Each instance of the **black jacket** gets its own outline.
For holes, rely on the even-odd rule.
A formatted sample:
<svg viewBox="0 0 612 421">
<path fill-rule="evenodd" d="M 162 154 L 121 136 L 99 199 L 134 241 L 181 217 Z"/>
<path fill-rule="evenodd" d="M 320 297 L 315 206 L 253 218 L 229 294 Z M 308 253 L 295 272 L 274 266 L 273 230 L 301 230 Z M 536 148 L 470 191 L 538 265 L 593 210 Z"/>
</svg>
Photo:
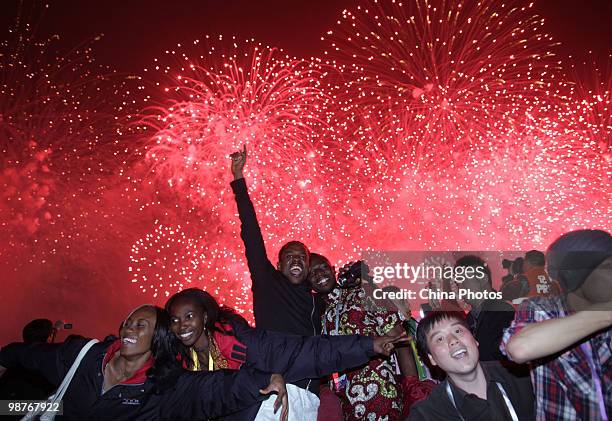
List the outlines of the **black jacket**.
<svg viewBox="0 0 612 421">
<path fill-rule="evenodd" d="M 313 336 L 309 337 L 292 335 L 252 328 L 244 324 L 231 322 L 236 338 L 246 346 L 246 360 L 243 367 L 252 367 L 262 371 L 283 374 L 287 383 L 295 383 L 301 380 L 315 377 L 319 378 L 330 374 L 366 364 L 371 358 L 377 355 L 373 349 L 373 342 L 371 338 L 357 335 L 337 336 Z M 259 405 L 254 405 L 249 408 L 224 418 L 224 420 L 240 421 L 250 421 L 254 419 L 259 409 Z"/>
<path fill-rule="evenodd" d="M 83 358 L 63 398 L 64 416 L 57 416 L 56 420 L 111 420 L 115 421 L 130 420 L 188 420 L 219 416 L 235 412 L 265 398 L 258 392 L 269 384 L 270 375 L 248 368 L 237 371 L 223 370 L 211 372 L 183 372 L 174 387 L 162 394 L 155 394 L 153 381 L 149 379 L 140 384 L 127 385 L 119 384 L 102 394 L 103 378 L 102 365 L 104 357 L 111 342 L 95 344 Z M 59 386 L 86 340 L 74 340 L 61 344 L 11 344 L 0 349 L 0 365 L 10 368 L 20 364 L 27 369 L 39 371 L 54 385 Z"/>
<path fill-rule="evenodd" d="M 491 361 L 495 360 L 502 361 L 507 361 L 499 349 L 504 329 L 510 326 L 515 314 L 514 308 L 505 301 L 497 299 L 484 300 L 476 318 L 473 311 L 469 312 L 466 320 L 474 337 L 479 344 L 480 361 Z"/>
<path fill-rule="evenodd" d="M 263 238 L 252 202 L 248 194 L 246 183 L 244 179 L 232 181 L 231 186 L 234 192 L 241 223 L 241 234 L 245 247 L 245 251 L 252 281 L 253 303 L 256 327 L 262 329 L 306 336 L 312 336 L 321 334 L 321 315 L 324 309 L 324 304 L 321 298 L 311 292 L 310 286 L 305 282 L 300 285 L 294 285 L 279 271 L 275 267 L 268 258 Z"/>
<path fill-rule="evenodd" d="M 236 337 L 241 342 L 246 346 L 246 363 L 242 367 L 251 367 L 261 371 L 273 373 L 281 373 L 287 382 L 291 383 L 304 379 L 316 377 L 321 377 L 365 364 L 373 357 L 377 356 L 373 349 L 373 341 L 371 337 L 356 335 L 334 336 L 327 335 L 307 337 L 263 330 L 238 323 L 231 323 Z"/>
<path fill-rule="evenodd" d="M 496 421 L 511 420 L 509 412 L 506 408 L 503 397 L 495 383 L 499 382 L 503 387 L 520 421 L 530 421 L 535 420 L 535 411 L 533 391 L 529 375 L 525 376 L 519 376 L 511 373 L 497 361 L 480 362 L 488 382 L 487 393 L 487 401 L 483 400 L 474 395 L 470 395 L 451 384 L 451 388 L 456 405 L 465 421 Z M 407 421 L 428 421 L 459 420 L 461 419 L 457 410 L 446 393 L 446 381 L 438 385 L 425 400 L 415 403 L 410 409 L 410 413 Z"/>
<path fill-rule="evenodd" d="M 253 304 L 256 327 L 261 329 L 303 336 L 315 336 L 321 334 L 321 317 L 325 306 L 321 297 L 311 293 L 311 287 L 305 282 L 299 285 L 292 284 L 281 272 L 277 270 L 268 258 L 263 238 L 253 205 L 248 193 L 245 179 L 239 179 L 231 183 L 235 197 L 241 222 L 241 234 L 245 247 L 245 251 L 252 281 Z M 299 382 L 291 382 L 300 387 L 306 388 L 317 395 L 319 386 L 318 380 L 304 380 Z"/>
</svg>

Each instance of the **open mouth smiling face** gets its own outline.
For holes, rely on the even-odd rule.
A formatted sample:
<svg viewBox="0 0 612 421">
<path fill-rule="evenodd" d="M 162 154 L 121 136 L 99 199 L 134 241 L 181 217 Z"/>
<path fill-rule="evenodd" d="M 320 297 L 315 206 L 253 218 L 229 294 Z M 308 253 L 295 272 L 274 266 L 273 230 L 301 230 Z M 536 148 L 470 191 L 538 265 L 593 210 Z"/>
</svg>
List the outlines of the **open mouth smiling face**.
<svg viewBox="0 0 612 421">
<path fill-rule="evenodd" d="M 470 332 L 463 323 L 453 319 L 446 319 L 435 324 L 427 338 L 430 359 L 434 365 L 438 366 L 447 373 L 454 374 L 465 374 L 475 370 L 479 359 L 478 344 Z"/>
<path fill-rule="evenodd" d="M 305 280 L 308 274 L 308 264 L 309 256 L 307 250 L 302 246 L 298 244 L 291 244 L 283 250 L 279 264 L 279 269 L 290 282 L 294 284 L 300 284 Z"/>
<path fill-rule="evenodd" d="M 308 279 L 313 290 L 320 293 L 329 293 L 334 287 L 336 282 L 334 270 L 327 261 L 320 258 L 316 255 L 313 255 Z"/>
<path fill-rule="evenodd" d="M 188 347 L 193 347 L 203 334 L 205 327 L 205 316 L 200 307 L 190 300 L 186 299 L 180 299 L 173 303 L 170 309 L 171 319 L 171 323 L 170 327 L 172 331 L 183 344 Z"/>
<path fill-rule="evenodd" d="M 152 308 L 144 306 L 134 310 L 125 320 L 120 330 L 121 350 L 121 355 L 135 355 L 144 353 L 150 350 L 156 322 L 156 314 Z"/>
</svg>

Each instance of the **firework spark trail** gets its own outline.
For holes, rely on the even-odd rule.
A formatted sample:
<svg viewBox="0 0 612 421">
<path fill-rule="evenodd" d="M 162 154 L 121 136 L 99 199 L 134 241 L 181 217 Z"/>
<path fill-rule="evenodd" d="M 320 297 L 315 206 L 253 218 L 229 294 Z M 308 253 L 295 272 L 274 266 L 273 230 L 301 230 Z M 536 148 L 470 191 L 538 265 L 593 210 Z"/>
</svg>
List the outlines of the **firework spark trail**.
<svg viewBox="0 0 612 421">
<path fill-rule="evenodd" d="M 34 5 L 31 12 L 22 9 L 14 24 L 5 31 L 0 45 L 0 227 L 3 240 L 0 244 L 0 265 L 3 269 L 4 311 L 18 316 L 11 319 L 12 328 L 17 333 L 30 317 L 71 317 L 80 326 L 91 325 L 99 335 L 108 329 L 108 323 L 114 323 L 113 310 L 126 304 L 126 295 L 119 293 L 127 275 L 127 262 L 122 262 L 131 242 L 124 243 L 136 216 L 131 210 L 138 207 L 141 194 L 132 194 L 127 200 L 117 201 L 115 195 L 124 188 L 124 180 L 114 176 L 127 157 L 126 147 L 128 130 L 122 127 L 131 111 L 130 79 L 96 63 L 93 49 L 98 38 L 68 50 L 62 44 L 58 36 L 42 37 L 37 33 L 37 22 L 45 16 Z M 100 296 L 106 297 L 104 309 L 95 300 Z"/>
<path fill-rule="evenodd" d="M 609 157 L 597 148 L 598 142 L 584 135 L 584 126 L 576 124 L 576 110 L 580 106 L 571 102 L 552 107 L 547 107 L 516 122 L 516 127 L 500 135 L 505 141 L 487 153 L 476 151 L 464 158 L 467 164 L 452 171 L 445 170 L 409 173 L 402 177 L 398 190 L 399 198 L 390 205 L 379 227 L 383 240 L 379 245 L 392 244 L 396 247 L 438 249 L 489 250 L 545 248 L 555 237 L 569 230 L 585 227 L 607 227 L 612 214 L 609 204 L 612 199 L 612 193 L 609 188 L 612 172 Z M 392 227 L 398 235 L 396 240 L 383 234 Z"/>
<path fill-rule="evenodd" d="M 531 6 L 516 2 L 429 2 L 424 0 L 404 4 L 393 1 L 363 1 L 355 12 L 345 11 L 336 29 L 323 38 L 332 44 L 327 55 L 339 61 L 337 83 L 330 83 L 332 96 L 342 103 L 332 123 L 338 134 L 326 143 L 329 162 L 344 162 L 349 170 L 340 174 L 330 171 L 323 178 L 328 197 L 343 191 L 357 226 L 347 221 L 354 247 L 461 249 L 523 248 L 542 247 L 564 231 L 584 226 L 605 226 L 612 216 L 606 203 L 610 201 L 609 131 L 609 75 L 599 78 L 596 89 L 571 90 L 572 83 L 562 78 L 558 62 L 554 62 L 552 37 L 541 33 L 543 21 L 533 14 Z"/>
<path fill-rule="evenodd" d="M 257 147 L 251 165 L 256 208 L 268 213 L 260 217 L 268 243 L 277 247 L 289 238 L 308 238 L 310 246 L 337 260 L 356 257 L 363 248 L 492 248 L 541 246 L 563 227 L 577 227 L 586 202 L 602 194 L 597 184 L 605 180 L 605 167 L 596 164 L 598 156 L 590 153 L 571 117 L 576 103 L 556 104 L 567 85 L 558 77 L 558 64 L 552 60 L 553 39 L 541 32 L 542 21 L 531 13 L 531 6 L 502 5 L 488 1 L 467 3 L 443 2 L 435 8 L 430 2 L 420 1 L 408 6 L 393 2 L 371 3 L 344 14 L 339 36 L 332 33 L 334 68 L 321 78 L 326 94 L 317 96 L 319 116 L 329 117 L 328 124 L 311 126 L 310 144 L 319 150 L 312 155 L 311 172 L 300 190 L 266 160 L 286 146 L 272 143 L 262 156 Z M 252 107 L 245 111 L 235 105 L 244 94 L 235 55 L 221 55 L 224 66 L 200 71 L 199 77 L 181 77 L 188 89 L 182 89 L 187 99 L 169 111 L 182 108 L 180 118 L 165 119 L 156 129 L 173 140 L 183 135 L 175 144 L 154 146 L 148 151 L 168 157 L 152 163 L 162 178 L 183 182 L 193 202 L 213 209 L 221 222 L 215 229 L 235 237 L 236 225 L 230 195 L 207 203 L 197 197 L 225 190 L 226 167 L 217 167 L 213 182 L 203 185 L 197 168 L 190 169 L 186 152 L 214 166 L 241 143 L 222 144 L 223 152 L 216 152 L 219 134 L 234 136 L 242 126 L 225 124 L 220 132 L 210 128 L 229 107 L 234 115 L 252 115 Z M 582 221 L 600 225 L 609 214 L 596 211 Z M 586 198 L 558 192 L 571 191 L 574 182 L 582 187 Z M 193 144 L 198 137 L 204 137 L 210 144 Z M 251 132 L 254 144 L 262 132 Z M 586 167 L 594 169 L 591 174 L 583 174 Z M 202 98 L 195 107 L 192 98 Z M 284 192 L 278 192 L 279 178 Z M 299 160 L 289 155 L 287 162 Z"/>
<path fill-rule="evenodd" d="M 588 63 L 584 62 L 580 65 L 573 65 L 570 77 L 572 90 L 568 95 L 575 105 L 571 111 L 573 123 L 579 127 L 575 130 L 581 130 L 585 138 L 596 143 L 593 149 L 600 151 L 609 163 L 612 158 L 612 113 L 610 109 L 612 98 L 612 55 L 608 55 L 606 63 L 600 64 L 595 58 L 591 57 Z M 569 57 L 570 62 L 573 57 Z"/>
<path fill-rule="evenodd" d="M 182 66 L 171 87 L 165 89 L 168 95 L 179 98 L 170 101 L 170 105 L 151 109 L 152 113 L 142 120 L 155 131 L 146 153 L 156 177 L 179 189 L 194 202 L 213 207 L 217 205 L 217 192 L 223 188 L 226 169 L 218 164 L 226 160 L 228 155 L 247 143 L 252 161 L 280 175 L 295 177 L 298 169 L 304 179 L 310 170 L 308 160 L 314 156 L 313 141 L 324 121 L 319 108 L 325 99 L 317 78 L 324 71 L 316 64 L 283 56 L 280 51 L 247 41 L 243 47 L 235 47 L 231 53 L 209 58 L 202 56 L 193 61 L 186 53 L 181 54 Z M 164 68 L 163 73 L 174 73 L 168 68 Z"/>
<path fill-rule="evenodd" d="M 354 249 L 385 243 L 394 231 L 410 235 L 404 228 L 407 222 L 399 194 L 406 184 L 413 185 L 412 180 L 431 179 L 424 171 L 439 171 L 442 167 L 455 174 L 467 162 L 472 151 L 491 152 L 492 144 L 506 140 L 498 136 L 539 101 L 539 96 L 554 85 L 551 38 L 540 33 L 541 21 L 530 14 L 530 7 L 499 5 L 489 1 L 474 3 L 441 2 L 435 6 L 425 0 L 404 4 L 391 1 L 361 3 L 355 12 L 344 11 L 337 30 L 331 31 L 324 38 L 331 43 L 330 56 L 339 62 L 331 76 L 340 75 L 329 83 L 330 93 L 341 105 L 333 113 L 334 135 L 324 139 L 328 162 L 343 163 L 347 171 L 338 173 L 331 165 L 321 165 L 319 181 L 324 183 L 325 197 L 344 197 L 350 204 L 345 212 L 350 216 L 339 225 L 354 233 L 356 225 L 362 235 L 351 235 Z M 424 213 L 431 212 L 432 203 L 414 203 Z M 423 197 L 434 197 L 426 189 Z M 445 192 L 450 188 L 436 183 Z M 344 205 L 336 202 L 332 208 Z"/>
<path fill-rule="evenodd" d="M 120 164 L 122 144 L 118 130 L 126 105 L 123 79 L 110 70 L 95 63 L 92 47 L 98 37 L 65 53 L 58 47 L 59 37 L 55 36 L 40 40 L 33 23 L 40 12 L 34 8 L 31 16 L 19 16 L 8 30 L 7 37 L 0 44 L 0 149 L 2 153 L 0 182 L 4 188 L 0 204 L 1 226 L 7 231 L 8 245 L 26 250 L 30 261 L 45 257 L 63 247 L 69 248 L 72 240 L 82 235 L 87 228 L 83 221 L 88 218 L 75 203 L 100 200 L 107 179 Z"/>
<path fill-rule="evenodd" d="M 348 86 L 345 107 L 349 113 L 362 112 L 371 124 L 380 124 L 387 137 L 379 146 L 407 156 L 428 166 L 451 165 L 456 158 L 448 152 L 488 146 L 486 142 L 512 116 L 519 116 L 538 100 L 538 95 L 551 84 L 554 67 L 551 37 L 541 33 L 542 20 L 533 15 L 531 5 L 521 6 L 514 2 L 500 4 L 492 1 L 466 2 L 441 1 L 436 4 L 426 0 L 419 0 L 414 2 L 372 1 L 362 3 L 355 12 L 344 11 L 338 29 L 327 33 L 332 47 L 328 54 L 347 64 L 353 77 Z"/>
<path fill-rule="evenodd" d="M 169 294 L 190 285 L 203 287 L 231 306 L 250 311 L 249 282 L 232 192 L 227 155 L 247 143 L 249 152 L 246 176 L 271 260 L 282 243 L 298 238 L 339 264 L 358 257 L 363 249 L 479 249 L 544 247 L 558 234 L 577 227 L 607 227 L 612 217 L 610 183 L 610 73 L 560 79 L 552 38 L 542 33 L 542 21 L 523 2 L 417 1 L 406 3 L 364 1 L 354 12 L 344 11 L 337 30 L 323 37 L 332 47 L 326 61 L 294 59 L 279 50 L 232 38 L 208 39 L 187 48 L 179 46 L 145 73 L 145 83 L 157 84 L 153 93 L 140 86 L 125 98 L 104 69 L 94 66 L 89 44 L 60 57 L 45 43 L 27 36 L 2 43 L 0 147 L 9 154 L 1 163 L 0 220 L 12 237 L 6 249 L 18 243 L 28 252 L 17 260 L 30 271 L 32 291 L 44 283 L 48 272 L 65 291 L 78 279 L 83 288 L 46 296 L 84 308 L 78 297 L 84 288 L 107 286 L 113 300 L 141 299 L 125 289 L 125 280 L 161 305 Z M 137 131 L 147 138 L 126 147 L 115 134 L 130 131 L 120 123 L 129 114 L 137 115 Z M 131 113 L 132 95 L 142 91 L 149 95 L 142 104 L 158 104 L 140 113 Z"/>
<path fill-rule="evenodd" d="M 178 202 L 172 192 L 159 192 L 148 200 L 137 212 L 140 217 L 140 234 L 134 237 L 131 247 L 129 269 L 131 281 L 135 292 L 144 293 L 160 304 L 171 294 L 187 287 L 200 287 L 216 294 L 221 302 L 243 310 L 249 309 L 248 288 L 244 281 L 248 276 L 248 271 L 243 263 L 243 252 L 230 241 L 235 226 L 228 224 L 203 208 L 189 208 Z"/>
<path fill-rule="evenodd" d="M 134 273 L 132 282 L 143 281 L 138 287 L 144 292 L 151 288 L 153 297 L 157 297 L 160 288 L 172 288 L 183 289 L 189 284 L 198 280 L 198 275 L 195 273 L 205 260 L 205 256 L 200 250 L 201 235 L 195 238 L 189 237 L 185 234 L 185 229 L 179 225 L 175 227 L 168 227 L 158 224 L 153 232 L 138 240 L 132 246 L 130 259 L 136 267 L 129 266 L 129 271 Z M 147 272 L 143 271 L 142 266 L 150 268 Z M 152 258 L 146 257 L 152 252 Z"/>
<path fill-rule="evenodd" d="M 157 63 L 156 68 L 162 75 L 162 105 L 150 108 L 142 115 L 142 122 L 152 131 L 145 155 L 151 169 L 150 177 L 161 196 L 170 197 L 191 213 L 191 223 L 208 232 L 198 249 L 208 257 L 196 276 L 198 285 L 212 291 L 224 289 L 222 300 L 244 308 L 248 291 L 243 280 L 246 269 L 238 231 L 239 222 L 235 214 L 235 205 L 230 188 L 229 154 L 247 144 L 249 160 L 246 173 L 252 198 L 257 208 L 270 254 L 289 238 L 302 238 L 328 226 L 329 219 L 322 217 L 316 197 L 306 197 L 312 186 L 321 154 L 315 147 L 319 138 L 327 132 L 328 99 L 319 82 L 327 70 L 319 62 L 292 58 L 277 50 L 250 41 L 240 42 L 221 38 L 214 40 L 208 38 L 201 44 L 196 40 L 193 47 L 194 53 L 170 51 L 169 62 L 179 60 L 178 69 Z M 144 285 L 149 283 L 141 274 L 142 270 L 151 272 L 145 262 L 134 262 L 133 282 Z M 160 293 L 174 292 L 176 287 L 170 279 L 177 276 L 164 270 L 161 276 L 169 283 Z M 149 260 L 153 260 L 156 250 L 151 250 Z"/>
<path fill-rule="evenodd" d="M 82 179 L 85 174 L 100 174 L 113 164 L 113 159 L 101 160 L 99 154 L 102 143 L 113 144 L 112 132 L 105 132 L 117 118 L 117 93 L 119 78 L 107 69 L 96 65 L 92 55 L 92 46 L 87 44 L 64 55 L 55 52 L 54 42 L 59 37 L 52 37 L 44 42 L 37 41 L 31 27 L 27 26 L 22 29 L 11 29 L 12 37 L 0 43 L 0 84 L 1 88 L 0 117 L 1 147 L 6 156 L 18 160 L 28 153 L 27 145 L 34 139 L 42 148 L 49 148 L 56 157 L 51 164 L 62 176 Z"/>
</svg>

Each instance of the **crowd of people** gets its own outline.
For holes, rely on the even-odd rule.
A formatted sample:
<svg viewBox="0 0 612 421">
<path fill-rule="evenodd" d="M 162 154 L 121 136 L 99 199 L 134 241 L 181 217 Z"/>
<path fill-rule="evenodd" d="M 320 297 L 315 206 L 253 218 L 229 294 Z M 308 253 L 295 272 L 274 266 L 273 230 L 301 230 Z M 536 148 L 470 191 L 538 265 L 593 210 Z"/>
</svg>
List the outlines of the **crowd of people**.
<svg viewBox="0 0 612 421">
<path fill-rule="evenodd" d="M 608 420 L 612 412 L 612 338 L 612 235 L 602 230 L 576 230 L 560 236 L 544 253 L 532 250 L 524 257 L 522 275 L 504 284 L 503 298 L 477 298 L 488 296 L 473 294 L 463 304 L 447 300 L 427 306 L 418 316 L 407 301 L 395 299 L 383 306 L 370 294 L 373 287 L 366 265 L 360 262 L 347 264 L 337 271 L 326 256 L 312 252 L 303 242 L 290 241 L 281 248 L 276 265 L 270 260 L 243 173 L 247 158 L 246 148 L 231 155 L 232 187 L 237 205 L 253 297 L 254 328 L 233 309 L 220 305 L 210 293 L 194 287 L 172 295 L 163 307 L 140 305 L 124 318 L 117 336 L 112 335 L 93 345 L 81 360 L 63 398 L 63 419 L 172 420 L 232 419 L 239 420 Z M 64 379 L 88 339 L 75 335 L 61 343 L 52 343 L 52 322 L 40 318 L 25 326 L 22 343 L 8 344 L 0 349 L 0 400 L 46 399 Z M 455 267 L 477 268 L 485 275 L 456 284 L 456 288 L 479 292 L 493 291 L 493 276 L 485 259 L 468 254 L 455 261 Z"/>
</svg>

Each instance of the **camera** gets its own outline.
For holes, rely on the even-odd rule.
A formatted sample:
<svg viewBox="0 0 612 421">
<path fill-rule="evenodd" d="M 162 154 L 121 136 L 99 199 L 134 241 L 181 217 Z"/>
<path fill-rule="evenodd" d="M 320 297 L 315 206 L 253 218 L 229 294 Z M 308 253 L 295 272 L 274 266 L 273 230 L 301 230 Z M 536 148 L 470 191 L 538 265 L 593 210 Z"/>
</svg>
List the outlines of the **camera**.
<svg viewBox="0 0 612 421">
<path fill-rule="evenodd" d="M 56 337 L 59 330 L 66 330 L 74 328 L 72 323 L 65 323 L 65 322 L 61 320 L 57 320 L 54 325 L 52 331 L 50 342 L 54 343 Z"/>
<path fill-rule="evenodd" d="M 519 257 L 514 260 L 504 259 L 502 261 L 502 267 L 507 270 L 508 270 L 508 274 L 502 277 L 502 283 L 504 284 L 513 280 L 519 275 L 524 273 L 523 263 L 524 264 L 524 257 Z"/>
<path fill-rule="evenodd" d="M 57 320 L 54 325 L 54 329 L 57 330 L 65 330 L 74 328 L 72 323 L 66 323 L 61 320 Z"/>
<path fill-rule="evenodd" d="M 340 269 L 338 277 L 337 283 L 339 287 L 345 289 L 354 287 L 360 284 L 361 280 L 365 280 L 369 279 L 369 267 L 365 262 L 360 260 L 352 263 L 348 268 L 346 266 Z"/>
</svg>

